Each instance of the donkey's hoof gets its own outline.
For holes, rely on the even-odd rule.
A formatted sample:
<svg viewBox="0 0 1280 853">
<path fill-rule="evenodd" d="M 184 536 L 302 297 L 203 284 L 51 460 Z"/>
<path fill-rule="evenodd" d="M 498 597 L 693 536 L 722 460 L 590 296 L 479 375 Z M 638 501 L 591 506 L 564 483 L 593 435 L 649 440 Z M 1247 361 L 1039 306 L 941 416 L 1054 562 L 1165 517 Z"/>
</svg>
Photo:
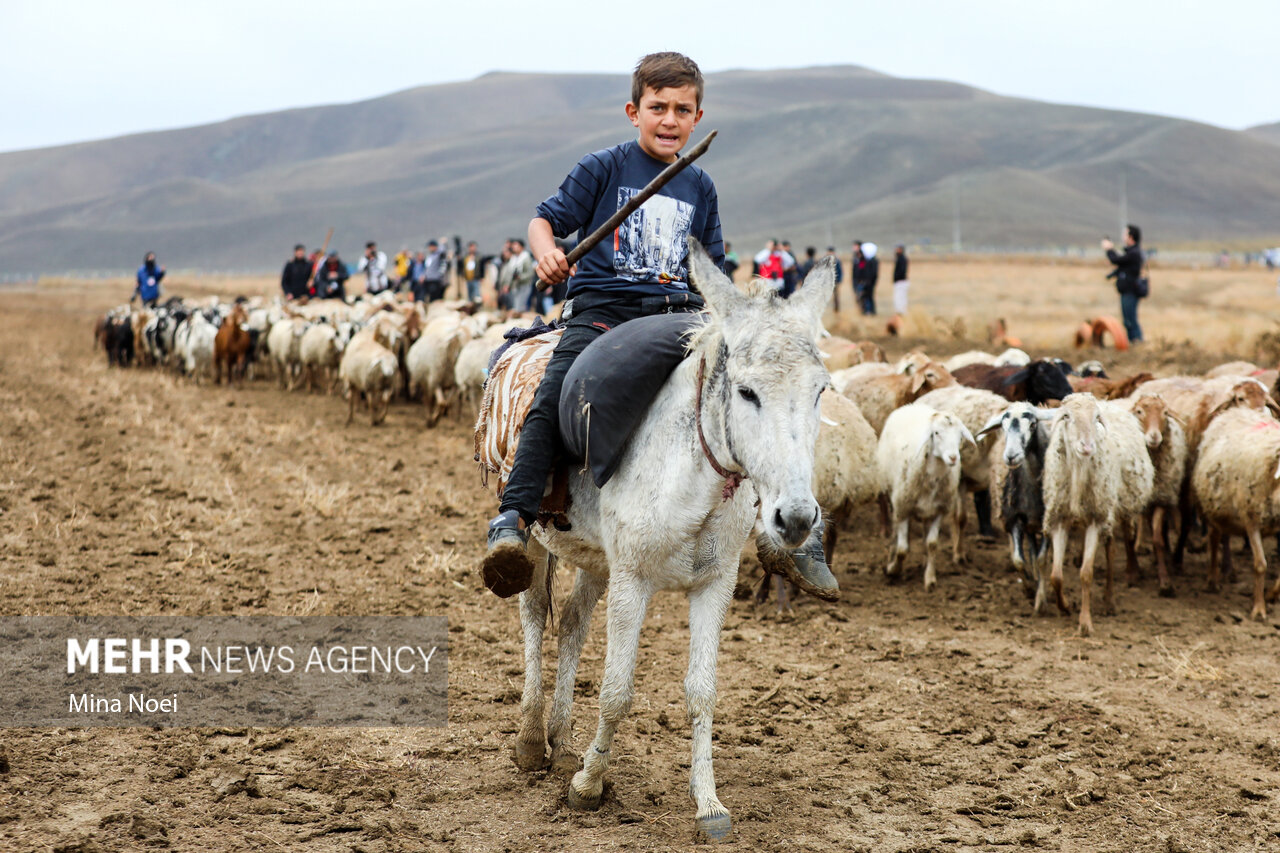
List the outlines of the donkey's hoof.
<svg viewBox="0 0 1280 853">
<path fill-rule="evenodd" d="M 729 814 L 707 815 L 696 819 L 696 833 L 699 838 L 714 842 L 718 842 L 727 838 L 731 831 L 731 818 Z"/>
<path fill-rule="evenodd" d="M 1167 585 L 1163 585 L 1159 588 L 1158 595 L 1163 598 L 1176 598 L 1176 591 L 1172 584 Z"/>
<path fill-rule="evenodd" d="M 538 771 L 546 768 L 548 764 L 545 752 L 545 744 L 532 744 L 517 741 L 512 750 L 514 762 L 520 770 L 528 772 Z"/>
<path fill-rule="evenodd" d="M 602 800 L 602 792 L 593 798 L 588 797 L 579 793 L 572 784 L 569 787 L 567 801 L 570 808 L 580 811 L 594 811 L 600 808 Z"/>
<path fill-rule="evenodd" d="M 581 768 L 581 758 L 575 753 L 567 752 L 563 752 L 558 755 L 553 754 L 551 765 L 551 772 L 556 775 L 570 777 L 577 773 Z"/>
</svg>

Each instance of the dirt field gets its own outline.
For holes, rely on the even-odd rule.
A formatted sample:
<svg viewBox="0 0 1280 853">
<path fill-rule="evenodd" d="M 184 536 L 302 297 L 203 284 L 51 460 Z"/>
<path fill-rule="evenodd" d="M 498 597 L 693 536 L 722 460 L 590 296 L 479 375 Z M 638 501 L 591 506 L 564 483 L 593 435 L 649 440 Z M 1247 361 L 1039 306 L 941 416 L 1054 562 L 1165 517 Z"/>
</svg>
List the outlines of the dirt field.
<svg viewBox="0 0 1280 853">
<path fill-rule="evenodd" d="M 445 613 L 450 621 L 449 727 L 442 729 L 10 729 L 0 736 L 0 850 L 396 851 L 435 850 L 685 849 L 693 843 L 693 810 L 687 795 L 690 742 L 681 689 L 688 644 L 683 597 L 658 594 L 644 630 L 633 713 L 620 729 L 604 807 L 585 815 L 566 808 L 564 779 L 517 771 L 508 753 L 517 727 L 522 664 L 516 607 L 481 590 L 476 568 L 495 499 L 478 484 L 468 424 L 454 419 L 427 433 L 420 408 L 395 404 L 384 427 L 345 426 L 340 399 L 282 392 L 262 380 L 239 390 L 198 386 L 149 370 L 112 370 L 90 344 L 93 318 L 128 295 L 128 284 L 54 284 L 0 295 L 0 618 L 39 613 Z M 799 601 L 793 619 L 776 619 L 773 606 L 735 601 L 722 639 L 715 755 L 719 796 L 732 811 L 737 849 L 836 851 L 999 850 L 1218 851 L 1280 850 L 1280 611 L 1261 624 L 1247 619 L 1250 585 L 1242 579 L 1217 596 L 1204 593 L 1205 556 L 1192 553 L 1174 601 L 1157 598 L 1153 570 L 1138 589 L 1119 588 L 1117 614 L 1095 617 L 1095 636 L 1078 639 L 1073 618 L 1034 618 L 1002 545 L 974 541 L 971 566 L 943 565 L 935 594 L 923 593 L 921 542 L 914 542 L 909 583 L 888 587 L 878 571 L 887 552 L 867 511 L 845 535 L 835 568 L 845 590 L 839 604 Z M 1275 301 L 1273 280 L 1262 274 L 1184 272 L 1160 282 L 1202 296 L 1170 338 L 1124 360 L 1164 367 L 1213 359 L 1176 343 L 1185 335 L 1213 352 L 1241 349 L 1274 324 L 1247 300 Z M 974 318 L 972 280 L 1058 282 L 1057 307 L 1040 309 L 1022 327 L 1064 342 L 1085 310 L 1116 310 L 1096 270 L 921 266 L 915 292 L 936 311 L 965 305 Z M 604 651 L 603 607 L 583 656 L 574 724 L 580 749 L 592 732 Z M 991 305 L 1019 331 L 1016 312 L 1026 298 Z M 1147 323 L 1152 334 L 1163 311 L 1156 296 Z M 943 354 L 969 346 L 949 339 L 935 345 Z M 1234 343 L 1215 331 L 1246 324 Z"/>
</svg>

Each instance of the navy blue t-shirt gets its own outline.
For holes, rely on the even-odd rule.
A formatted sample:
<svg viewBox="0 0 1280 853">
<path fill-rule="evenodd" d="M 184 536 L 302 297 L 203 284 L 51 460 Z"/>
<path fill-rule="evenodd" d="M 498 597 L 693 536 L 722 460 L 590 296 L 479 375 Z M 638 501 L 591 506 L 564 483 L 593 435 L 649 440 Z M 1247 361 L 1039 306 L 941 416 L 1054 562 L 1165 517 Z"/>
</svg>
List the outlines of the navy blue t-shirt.
<svg viewBox="0 0 1280 853">
<path fill-rule="evenodd" d="M 685 292 L 688 288 L 687 239 L 691 234 L 700 241 L 718 268 L 723 269 L 724 254 L 716 190 L 711 178 L 695 164 L 689 165 L 615 229 L 612 239 L 601 240 L 578 264 L 578 273 L 569 281 L 569 297 L 590 291 L 647 296 Z M 576 230 L 580 240 L 595 230 L 669 165 L 650 156 L 634 140 L 585 156 L 568 175 L 557 192 L 538 206 L 535 215 L 548 221 L 556 237 L 565 238 Z"/>
</svg>

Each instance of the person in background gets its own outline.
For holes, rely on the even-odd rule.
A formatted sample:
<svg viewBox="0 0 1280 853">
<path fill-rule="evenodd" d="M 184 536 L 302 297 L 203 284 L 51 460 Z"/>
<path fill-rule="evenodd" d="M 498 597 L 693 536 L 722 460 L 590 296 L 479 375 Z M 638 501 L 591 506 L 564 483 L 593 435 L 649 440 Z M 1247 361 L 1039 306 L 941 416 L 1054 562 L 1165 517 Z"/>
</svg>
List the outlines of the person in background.
<svg viewBox="0 0 1280 853">
<path fill-rule="evenodd" d="M 330 252 L 323 264 L 317 283 L 317 295 L 321 298 L 333 298 L 346 300 L 345 283 L 349 274 L 337 251 Z"/>
<path fill-rule="evenodd" d="M 477 243 L 473 241 L 468 243 L 466 252 L 460 260 L 460 270 L 461 276 L 466 285 L 466 299 L 474 304 L 481 302 L 480 286 L 484 276 L 484 260 L 479 256 Z"/>
<path fill-rule="evenodd" d="M 282 272 L 281 285 L 284 297 L 288 301 L 305 298 L 310 295 L 309 285 L 312 277 L 313 264 L 307 257 L 304 244 L 297 244 L 294 249 L 294 255 L 285 265 Z"/>
<path fill-rule="evenodd" d="M 855 292 L 858 297 L 863 316 L 876 316 L 874 292 L 878 278 L 879 264 L 876 243 L 857 241 L 855 245 L 856 249 L 854 269 L 852 275 Z"/>
<path fill-rule="evenodd" d="M 796 290 L 799 280 L 797 264 L 795 257 L 791 250 L 790 240 L 783 240 L 779 247 L 783 264 L 783 285 L 781 293 L 784 298 L 789 298 Z"/>
<path fill-rule="evenodd" d="M 777 290 L 781 291 L 784 284 L 784 265 L 777 241 L 770 239 L 762 250 L 753 257 L 754 275 L 765 280 Z"/>
<path fill-rule="evenodd" d="M 130 300 L 131 304 L 134 298 L 140 298 L 142 305 L 149 308 L 154 307 L 159 299 L 161 290 L 160 283 L 164 276 L 166 271 L 164 267 L 157 267 L 155 252 L 147 252 L 144 258 L 144 263 L 138 270 L 136 276 L 137 285 Z"/>
<path fill-rule="evenodd" d="M 1126 228 L 1123 252 L 1116 252 L 1114 243 L 1108 238 L 1102 238 L 1101 245 L 1108 259 L 1116 268 L 1107 276 L 1116 278 L 1116 288 L 1120 296 L 1123 322 L 1130 342 L 1138 343 L 1143 341 L 1143 335 L 1137 313 L 1140 296 L 1138 292 L 1138 281 L 1141 276 L 1144 258 L 1141 246 L 1141 229 L 1137 225 L 1129 224 Z"/>
<path fill-rule="evenodd" d="M 908 259 L 905 253 L 905 248 L 903 244 L 898 244 L 895 248 L 895 257 L 893 275 L 893 297 L 895 313 L 901 315 L 906 313 L 908 309 L 908 293 L 910 285 L 908 278 Z"/>
<path fill-rule="evenodd" d="M 408 276 L 412 261 L 412 256 L 403 246 L 394 258 L 394 280 L 390 281 L 390 286 L 399 289 Z"/>
<path fill-rule="evenodd" d="M 816 263 L 816 247 L 810 246 L 805 248 L 805 257 L 804 261 L 799 262 L 797 266 L 797 273 L 798 281 L 802 283 L 807 277 L 812 270 Z"/>
<path fill-rule="evenodd" d="M 536 266 L 532 256 L 525 247 L 525 242 L 519 238 L 514 238 L 511 242 L 512 257 L 504 267 L 504 272 L 507 276 L 507 285 L 511 310 L 518 312 L 529 310 L 533 302 Z"/>
<path fill-rule="evenodd" d="M 725 261 L 724 265 L 725 273 L 731 280 L 734 279 L 736 272 L 740 265 L 738 254 L 731 249 L 731 244 L 726 241 L 724 245 L 725 249 Z"/>
<path fill-rule="evenodd" d="M 406 291 L 412 293 L 415 301 L 425 301 L 425 252 L 419 251 L 411 258 L 408 277 L 401 287 L 401 291 Z"/>
<path fill-rule="evenodd" d="M 426 245 L 424 291 L 425 289 L 425 301 L 431 302 L 443 299 L 446 291 L 445 277 L 448 271 L 448 252 L 437 240 L 430 240 Z"/>
<path fill-rule="evenodd" d="M 826 256 L 834 257 L 834 262 L 835 268 L 834 273 L 835 287 L 833 291 L 833 306 L 837 314 L 840 310 L 839 295 L 840 286 L 843 280 L 843 266 L 834 246 L 829 246 L 826 251 Z"/>
<path fill-rule="evenodd" d="M 311 254 L 309 259 L 311 264 L 311 281 L 308 293 L 309 296 L 313 297 L 317 296 L 321 274 L 325 260 L 325 255 L 322 249 L 316 249 Z"/>
<path fill-rule="evenodd" d="M 376 242 L 370 240 L 366 245 L 366 250 L 357 267 L 357 272 L 365 272 L 367 281 L 366 292 L 371 295 L 379 293 L 388 288 L 387 261 L 385 253 L 377 249 Z"/>
</svg>

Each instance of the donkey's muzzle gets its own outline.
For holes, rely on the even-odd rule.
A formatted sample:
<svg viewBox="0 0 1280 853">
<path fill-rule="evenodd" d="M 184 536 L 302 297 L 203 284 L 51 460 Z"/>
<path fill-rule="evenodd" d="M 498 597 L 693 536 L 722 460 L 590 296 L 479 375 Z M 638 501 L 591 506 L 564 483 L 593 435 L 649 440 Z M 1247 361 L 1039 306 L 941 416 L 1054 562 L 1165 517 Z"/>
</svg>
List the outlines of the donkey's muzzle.
<svg viewBox="0 0 1280 853">
<path fill-rule="evenodd" d="M 776 533 L 786 547 L 797 548 L 804 544 L 810 532 L 820 519 L 820 509 L 815 501 L 792 500 L 781 503 L 775 510 L 772 522 Z"/>
</svg>

